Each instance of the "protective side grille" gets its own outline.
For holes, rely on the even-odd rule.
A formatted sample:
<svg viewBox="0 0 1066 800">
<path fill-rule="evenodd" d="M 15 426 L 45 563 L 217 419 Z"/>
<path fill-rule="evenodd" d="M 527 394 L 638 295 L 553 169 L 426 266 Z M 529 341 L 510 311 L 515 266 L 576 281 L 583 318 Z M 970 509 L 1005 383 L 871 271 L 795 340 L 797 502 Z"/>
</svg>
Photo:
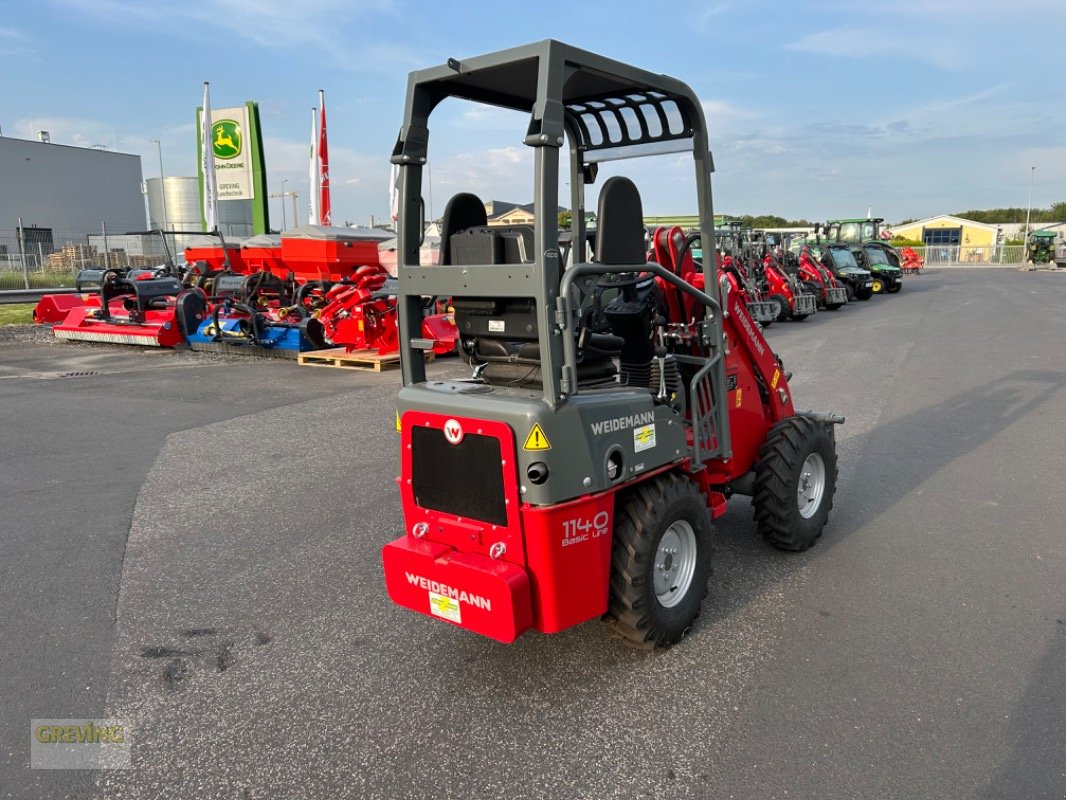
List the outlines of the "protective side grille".
<svg viewBox="0 0 1066 800">
<path fill-rule="evenodd" d="M 427 427 L 417 427 L 412 430 L 412 482 L 416 504 L 421 507 L 502 526 L 507 524 L 500 443 L 494 437 L 468 433 L 458 445 L 449 444 L 441 430 Z"/>
<path fill-rule="evenodd" d="M 693 400 L 692 414 L 694 433 L 694 463 L 699 464 L 713 455 L 718 446 L 718 438 L 715 423 L 715 393 L 710 371 L 706 369 L 702 375 L 697 375 L 692 382 L 691 392 Z"/>
</svg>

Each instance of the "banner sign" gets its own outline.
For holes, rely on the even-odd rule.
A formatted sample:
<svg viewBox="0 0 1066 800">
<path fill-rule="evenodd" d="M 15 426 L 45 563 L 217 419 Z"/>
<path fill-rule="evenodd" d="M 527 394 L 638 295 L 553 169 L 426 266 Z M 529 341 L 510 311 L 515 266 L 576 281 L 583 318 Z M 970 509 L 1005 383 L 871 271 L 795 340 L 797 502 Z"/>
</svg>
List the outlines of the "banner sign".
<svg viewBox="0 0 1066 800">
<path fill-rule="evenodd" d="M 250 129 L 247 106 L 226 109 L 211 109 L 211 124 L 210 131 L 218 196 L 218 200 L 250 199 L 254 198 L 253 174 L 249 133 Z"/>
</svg>

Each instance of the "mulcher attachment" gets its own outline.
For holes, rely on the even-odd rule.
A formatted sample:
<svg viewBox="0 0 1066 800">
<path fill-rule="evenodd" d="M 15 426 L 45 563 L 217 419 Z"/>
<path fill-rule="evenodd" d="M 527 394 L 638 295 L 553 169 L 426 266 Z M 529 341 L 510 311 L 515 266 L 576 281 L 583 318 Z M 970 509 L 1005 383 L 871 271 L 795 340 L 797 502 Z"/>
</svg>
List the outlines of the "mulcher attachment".
<svg viewBox="0 0 1066 800">
<path fill-rule="evenodd" d="M 67 314 L 64 320 L 52 327 L 55 338 L 83 341 L 129 344 L 144 346 L 174 347 L 182 343 L 184 339 L 175 311 L 176 298 L 184 292 L 181 282 L 172 277 L 144 278 L 131 280 L 109 270 L 102 277 L 98 303 L 75 306 Z"/>
</svg>

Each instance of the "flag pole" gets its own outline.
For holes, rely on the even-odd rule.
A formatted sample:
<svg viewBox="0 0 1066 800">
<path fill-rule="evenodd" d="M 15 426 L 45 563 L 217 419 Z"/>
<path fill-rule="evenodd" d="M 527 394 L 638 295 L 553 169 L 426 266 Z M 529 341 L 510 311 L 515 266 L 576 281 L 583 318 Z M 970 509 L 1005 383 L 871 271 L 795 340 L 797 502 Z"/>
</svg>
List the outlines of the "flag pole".
<svg viewBox="0 0 1066 800">
<path fill-rule="evenodd" d="M 205 81 L 204 86 L 203 105 L 201 123 L 201 163 L 203 175 L 203 196 L 202 201 L 205 229 L 208 233 L 218 229 L 217 186 L 212 139 L 212 124 L 209 91 L 209 82 Z"/>
<path fill-rule="evenodd" d="M 319 210 L 318 206 L 319 184 L 320 171 L 318 163 L 318 144 L 317 109 L 311 108 L 311 138 L 309 180 L 309 225 L 316 225 L 320 223 L 318 214 Z"/>
<path fill-rule="evenodd" d="M 331 216 L 331 203 L 327 135 L 326 113 L 323 90 L 319 90 L 319 109 L 320 113 L 318 129 L 318 140 L 317 157 L 319 169 L 319 181 L 318 216 L 320 224 L 326 226 L 332 225 Z"/>
</svg>

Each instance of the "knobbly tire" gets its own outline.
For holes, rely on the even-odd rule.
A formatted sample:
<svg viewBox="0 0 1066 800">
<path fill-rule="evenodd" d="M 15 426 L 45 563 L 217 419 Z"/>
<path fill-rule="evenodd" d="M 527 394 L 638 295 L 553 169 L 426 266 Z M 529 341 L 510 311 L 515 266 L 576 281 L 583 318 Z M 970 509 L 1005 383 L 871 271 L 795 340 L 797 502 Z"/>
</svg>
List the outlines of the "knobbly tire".
<svg viewBox="0 0 1066 800">
<path fill-rule="evenodd" d="M 711 571 L 712 526 L 705 499 L 693 482 L 673 472 L 646 481 L 619 498 L 615 519 L 608 611 L 604 620 L 613 633 L 629 645 L 644 649 L 674 644 L 686 634 L 699 614 Z"/>
<path fill-rule="evenodd" d="M 902 289 L 902 282 L 886 288 L 888 293 L 899 293 Z"/>
<path fill-rule="evenodd" d="M 822 532 L 832 506 L 838 472 L 834 438 L 831 426 L 802 415 L 781 420 L 770 430 L 756 463 L 753 501 L 754 515 L 760 533 L 769 544 L 782 550 L 803 551 L 812 546 Z"/>
<path fill-rule="evenodd" d="M 791 309 L 788 300 L 783 296 L 779 294 L 775 294 L 768 297 L 769 301 L 775 304 L 776 308 L 776 321 L 784 321 L 788 320 L 791 314 Z"/>
</svg>

